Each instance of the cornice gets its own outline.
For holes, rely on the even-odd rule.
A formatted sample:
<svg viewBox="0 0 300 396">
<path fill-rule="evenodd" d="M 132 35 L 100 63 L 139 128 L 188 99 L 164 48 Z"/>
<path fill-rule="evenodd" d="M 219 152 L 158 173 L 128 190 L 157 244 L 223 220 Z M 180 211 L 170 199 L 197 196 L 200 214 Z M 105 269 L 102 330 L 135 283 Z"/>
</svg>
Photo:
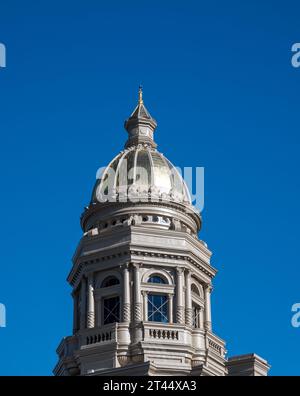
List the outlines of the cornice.
<svg viewBox="0 0 300 396">
<path fill-rule="evenodd" d="M 211 278 L 213 278 L 217 272 L 217 270 L 211 266 L 206 264 L 206 263 L 198 261 L 189 256 L 185 254 L 172 254 L 156 252 L 149 252 L 140 250 L 130 249 L 130 255 L 133 256 L 151 257 L 158 258 L 169 259 L 177 261 L 178 260 L 182 260 L 190 263 L 207 275 Z M 174 263 L 174 266 L 176 266 L 176 263 Z"/>
<path fill-rule="evenodd" d="M 104 256 L 99 257 L 99 253 L 95 253 L 89 257 L 89 259 L 78 262 L 74 265 L 67 279 L 70 284 L 74 287 L 76 287 L 77 282 L 80 278 L 83 268 L 98 263 L 112 260 L 114 259 L 127 257 L 128 260 L 130 260 L 135 256 L 137 257 L 166 259 L 174 261 L 174 266 L 176 266 L 176 262 L 181 261 L 186 262 L 191 264 L 212 279 L 216 275 L 217 271 L 216 269 L 200 260 L 189 256 L 190 255 L 184 254 L 165 253 L 159 252 L 149 252 L 144 250 L 131 248 L 130 249 L 121 251 L 115 253 L 103 255 Z"/>
</svg>

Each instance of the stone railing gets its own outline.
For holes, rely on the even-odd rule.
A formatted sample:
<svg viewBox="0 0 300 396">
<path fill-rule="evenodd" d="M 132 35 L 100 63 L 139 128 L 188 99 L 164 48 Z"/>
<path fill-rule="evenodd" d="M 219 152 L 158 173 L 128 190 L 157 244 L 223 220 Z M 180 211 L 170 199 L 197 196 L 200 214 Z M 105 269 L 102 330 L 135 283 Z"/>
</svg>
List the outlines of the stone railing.
<svg viewBox="0 0 300 396">
<path fill-rule="evenodd" d="M 164 342 L 177 342 L 181 341 L 184 342 L 184 329 L 177 325 L 174 325 L 159 323 L 144 322 L 143 327 L 143 337 L 144 341 L 154 340 Z"/>
<path fill-rule="evenodd" d="M 149 334 L 150 338 L 159 339 L 178 340 L 178 331 L 176 330 L 170 330 L 162 329 L 164 330 L 158 329 L 159 330 L 153 329 L 149 329 Z"/>
<path fill-rule="evenodd" d="M 206 348 L 207 348 L 211 351 L 222 357 L 224 357 L 226 352 L 225 347 L 225 342 L 214 334 L 208 332 L 206 335 Z"/>
<path fill-rule="evenodd" d="M 209 347 L 210 348 L 214 349 L 217 353 L 221 355 L 222 353 L 222 349 L 221 345 L 218 344 L 210 339 L 208 339 L 208 343 Z"/>
<path fill-rule="evenodd" d="M 116 342 L 117 340 L 117 323 L 113 323 L 113 324 L 106 325 L 99 328 L 86 329 L 82 331 L 81 331 L 80 335 L 81 345 L 88 345 L 102 343 Z"/>
</svg>

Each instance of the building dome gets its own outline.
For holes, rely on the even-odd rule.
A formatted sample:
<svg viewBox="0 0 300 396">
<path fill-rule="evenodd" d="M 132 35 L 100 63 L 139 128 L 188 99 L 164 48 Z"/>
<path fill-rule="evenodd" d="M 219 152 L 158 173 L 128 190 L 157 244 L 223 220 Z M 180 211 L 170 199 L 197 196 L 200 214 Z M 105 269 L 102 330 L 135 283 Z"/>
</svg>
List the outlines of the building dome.
<svg viewBox="0 0 300 396">
<path fill-rule="evenodd" d="M 118 154 L 103 171 L 101 175 L 97 176 L 97 181 L 92 194 L 92 203 L 124 201 L 128 200 L 133 202 L 140 201 L 172 201 L 191 205 L 191 198 L 187 187 L 181 175 L 180 169 L 178 169 L 161 153 L 156 150 L 156 144 L 153 138 L 153 133 L 157 125 L 156 121 L 153 119 L 144 105 L 142 95 L 142 91 L 140 87 L 138 104 L 125 124 L 129 136 L 125 145 L 125 149 Z"/>
<path fill-rule="evenodd" d="M 201 229 L 201 217 L 199 212 L 193 207 L 190 194 L 186 184 L 181 175 L 181 170 L 177 168 L 159 151 L 153 137 L 157 124 L 143 104 L 142 91 L 140 87 L 138 103 L 131 115 L 125 122 L 125 128 L 128 133 L 128 138 L 122 151 L 105 167 L 100 169 L 92 194 L 90 205 L 86 207 L 81 219 L 81 224 L 84 231 L 88 232 L 95 228 L 107 231 L 110 225 L 127 224 L 138 224 L 143 219 L 148 219 L 146 225 L 180 230 L 184 229 L 194 235 Z"/>
<path fill-rule="evenodd" d="M 191 198 L 187 187 L 178 169 L 161 153 L 149 145 L 140 143 L 125 149 L 117 155 L 105 169 L 97 181 L 92 196 L 92 203 L 111 201 L 123 201 L 127 199 L 134 202 L 141 200 L 145 202 L 146 200 L 172 201 L 187 204 L 191 204 Z"/>
</svg>

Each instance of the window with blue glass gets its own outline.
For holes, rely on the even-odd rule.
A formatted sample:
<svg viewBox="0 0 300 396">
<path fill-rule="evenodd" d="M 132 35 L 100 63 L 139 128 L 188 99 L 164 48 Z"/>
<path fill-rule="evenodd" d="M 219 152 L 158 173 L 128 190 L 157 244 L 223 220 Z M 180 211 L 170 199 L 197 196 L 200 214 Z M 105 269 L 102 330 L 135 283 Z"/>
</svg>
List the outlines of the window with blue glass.
<svg viewBox="0 0 300 396">
<path fill-rule="evenodd" d="M 150 321 L 167 323 L 168 321 L 168 299 L 166 295 L 153 294 L 149 293 L 151 294 L 148 294 L 148 320 Z"/>
<path fill-rule="evenodd" d="M 152 275 L 150 278 L 149 276 L 148 283 L 155 283 L 162 284 L 166 284 L 165 280 L 161 277 L 157 275 Z"/>
</svg>

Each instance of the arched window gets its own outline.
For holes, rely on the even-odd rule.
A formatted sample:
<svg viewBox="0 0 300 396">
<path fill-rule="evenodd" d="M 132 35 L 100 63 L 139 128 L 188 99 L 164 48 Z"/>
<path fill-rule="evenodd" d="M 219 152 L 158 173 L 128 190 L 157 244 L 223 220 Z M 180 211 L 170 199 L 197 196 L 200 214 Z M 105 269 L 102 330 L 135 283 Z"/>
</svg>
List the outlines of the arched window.
<svg viewBox="0 0 300 396">
<path fill-rule="evenodd" d="M 155 283 L 162 284 L 166 284 L 166 282 L 161 276 L 155 275 L 153 275 L 149 277 L 148 282 L 149 283 Z"/>
<path fill-rule="evenodd" d="M 151 294 L 148 294 L 148 320 L 150 321 L 167 323 L 168 321 L 168 297 L 165 295 L 153 294 L 149 293 Z"/>
<path fill-rule="evenodd" d="M 112 286 L 120 284 L 119 279 L 114 276 L 108 276 L 107 279 L 106 277 L 102 283 L 101 287 L 103 288 Z"/>
<path fill-rule="evenodd" d="M 200 296 L 199 290 L 197 286 L 193 283 L 191 287 L 191 291 L 197 295 Z"/>
</svg>

